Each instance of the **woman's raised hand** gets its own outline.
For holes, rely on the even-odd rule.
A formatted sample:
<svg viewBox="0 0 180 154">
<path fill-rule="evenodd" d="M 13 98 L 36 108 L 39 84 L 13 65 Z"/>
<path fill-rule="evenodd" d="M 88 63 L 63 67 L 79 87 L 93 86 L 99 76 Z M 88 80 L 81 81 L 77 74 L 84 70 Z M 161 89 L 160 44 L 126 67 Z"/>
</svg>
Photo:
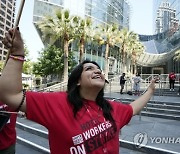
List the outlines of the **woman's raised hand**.
<svg viewBox="0 0 180 154">
<path fill-rule="evenodd" d="M 14 55 L 23 56 L 24 56 L 24 43 L 22 39 L 21 34 L 18 27 L 17 28 L 13 28 L 9 30 L 9 31 L 5 33 L 5 36 L 2 42 L 7 49 L 9 49 L 10 54 Z"/>
<path fill-rule="evenodd" d="M 155 84 L 158 80 L 159 82 L 159 77 L 154 77 L 151 81 L 150 86 L 149 84 L 148 90 L 151 90 L 152 92 L 153 94 L 155 90 Z"/>
</svg>

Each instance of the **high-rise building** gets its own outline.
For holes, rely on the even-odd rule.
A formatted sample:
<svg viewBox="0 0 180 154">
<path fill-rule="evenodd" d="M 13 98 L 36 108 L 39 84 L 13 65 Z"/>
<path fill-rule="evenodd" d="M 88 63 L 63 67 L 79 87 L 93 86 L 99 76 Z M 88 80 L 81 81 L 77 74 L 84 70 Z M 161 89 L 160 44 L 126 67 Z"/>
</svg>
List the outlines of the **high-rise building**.
<svg viewBox="0 0 180 154">
<path fill-rule="evenodd" d="M 2 40 L 6 31 L 13 27 L 15 16 L 15 6 L 16 0 L 0 0 L 0 40 Z M 4 47 L 4 46 L 1 41 L 0 44 L 0 60 L 5 60 L 6 58 L 7 51 Z"/>
<path fill-rule="evenodd" d="M 47 15 L 51 15 L 53 14 L 55 9 L 67 9 L 69 10 L 71 14 L 76 15 L 83 17 L 83 18 L 88 16 L 92 18 L 94 24 L 105 23 L 116 23 L 120 25 L 121 27 L 125 27 L 129 28 L 129 5 L 127 1 L 125 0 L 36 0 L 34 1 L 34 5 L 33 22 L 35 23 L 40 20 L 43 16 Z"/>
<path fill-rule="evenodd" d="M 154 19 L 156 20 L 155 25 L 156 29 L 156 33 L 158 37 L 158 40 L 160 40 L 160 44 L 164 46 L 166 45 L 168 48 L 169 49 L 164 52 L 168 52 L 170 53 L 179 49 L 180 33 L 180 5 L 179 0 L 156 0 L 154 3 Z M 167 70 L 167 73 L 174 71 L 177 73 L 179 73 L 180 71 L 179 62 L 174 60 L 172 56 L 172 58 L 165 62 L 164 69 Z M 161 47 L 158 44 L 157 49 Z"/>
<path fill-rule="evenodd" d="M 177 30 L 178 26 L 178 24 L 179 20 L 176 17 L 176 9 L 172 8 L 169 2 L 165 2 L 163 1 L 160 5 L 157 11 L 156 26 L 155 34 L 156 33 L 160 33 L 165 32 L 170 30 L 171 32 L 172 30 L 172 33 Z"/>
<path fill-rule="evenodd" d="M 154 1 L 154 9 L 153 7 L 154 13 L 154 29 L 156 34 L 167 31 L 167 30 L 172 31 L 172 33 L 178 30 L 178 28 L 180 20 L 180 5 L 179 0 L 158 0 Z"/>
<path fill-rule="evenodd" d="M 139 37 L 143 44 L 145 45 L 146 49 L 146 53 L 142 57 L 137 60 L 139 60 L 139 64 L 142 68 L 143 65 L 145 67 L 140 70 L 145 73 L 153 73 L 155 72 L 159 74 L 163 74 L 165 73 L 167 74 L 172 71 L 179 73 L 180 71 L 180 62 L 174 60 L 174 53 L 178 50 L 180 49 L 180 5 L 179 0 L 154 0 L 153 2 L 154 6 L 153 10 L 154 18 L 153 16 L 154 24 L 154 28 L 155 34 L 153 35 L 140 35 Z"/>
<path fill-rule="evenodd" d="M 92 21 L 93 25 L 106 24 L 110 24 L 114 23 L 119 25 L 119 28 L 125 27 L 129 29 L 129 21 L 130 7 L 127 0 L 34 0 L 34 4 L 33 21 L 35 25 L 43 17 L 49 15 L 53 15 L 55 10 L 58 9 L 65 9 L 69 10 L 70 14 L 79 16 L 83 18 L 88 17 L 90 17 Z M 87 45 L 87 50 L 85 50 L 85 58 L 86 58 L 97 61 L 102 69 L 104 66 L 104 61 L 103 56 L 104 58 L 105 47 L 103 46 L 101 47 L 88 48 L 93 45 Z M 117 60 L 114 58 L 109 58 L 110 64 L 109 71 L 112 72 L 118 72 L 117 69 L 119 70 L 118 66 L 116 66 Z M 78 51 L 78 49 L 72 42 L 72 45 L 73 51 Z M 75 56 L 78 60 L 78 52 L 74 52 Z M 39 32 L 40 38 L 42 34 L 37 30 Z M 46 44 L 46 41 L 42 43 Z M 116 52 L 118 52 L 118 49 L 116 49 Z M 109 56 L 112 57 L 112 55 Z M 118 55 L 117 53 L 116 56 Z"/>
</svg>

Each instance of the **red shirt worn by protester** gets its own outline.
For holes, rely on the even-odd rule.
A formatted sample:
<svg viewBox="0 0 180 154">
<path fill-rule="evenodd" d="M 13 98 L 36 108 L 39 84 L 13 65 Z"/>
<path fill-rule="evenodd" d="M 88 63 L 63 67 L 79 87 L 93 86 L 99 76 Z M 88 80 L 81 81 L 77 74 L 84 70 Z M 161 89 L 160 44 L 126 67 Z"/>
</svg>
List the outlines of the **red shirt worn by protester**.
<svg viewBox="0 0 180 154">
<path fill-rule="evenodd" d="M 133 112 L 131 105 L 125 105 L 120 103 L 114 102 L 110 102 L 112 106 L 113 110 L 112 115 L 116 123 L 117 127 L 116 133 L 112 124 L 104 119 L 102 112 L 94 101 L 85 100 L 86 107 L 83 107 L 77 114 L 76 120 L 74 117 L 73 110 L 71 105 L 67 99 L 67 93 L 63 92 L 46 93 L 28 92 L 26 94 L 26 100 L 27 104 L 26 109 L 27 118 L 43 125 L 49 130 L 49 142 L 50 146 L 51 154 L 83 154 L 91 153 L 92 154 L 103 153 L 103 149 L 109 152 L 107 153 L 119 154 L 119 132 L 121 128 L 129 122 L 132 116 Z"/>
<path fill-rule="evenodd" d="M 17 115 L 16 114 L 12 114 L 10 117 L 9 121 L 6 123 L 2 129 L 1 131 L 0 129 L 0 150 L 3 150 L 16 143 L 16 129 L 15 131 L 16 119 Z M 0 103 L 0 111 L 3 108 L 7 110 L 5 111 L 9 110 L 8 106 Z"/>
<path fill-rule="evenodd" d="M 176 76 L 174 72 L 171 72 L 169 75 L 169 79 L 171 80 L 175 80 L 176 78 Z"/>
</svg>

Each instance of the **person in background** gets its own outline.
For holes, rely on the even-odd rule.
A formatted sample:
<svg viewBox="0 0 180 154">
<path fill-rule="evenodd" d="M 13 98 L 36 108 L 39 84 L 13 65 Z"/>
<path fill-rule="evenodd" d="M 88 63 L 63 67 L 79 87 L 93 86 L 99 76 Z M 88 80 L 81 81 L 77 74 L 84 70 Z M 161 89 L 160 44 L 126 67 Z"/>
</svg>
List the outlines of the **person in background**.
<svg viewBox="0 0 180 154">
<path fill-rule="evenodd" d="M 140 94 L 140 86 L 141 78 L 139 73 L 136 73 L 136 77 L 135 75 L 132 79 L 133 79 L 133 89 L 135 93 L 134 94 L 139 96 Z"/>
<path fill-rule="evenodd" d="M 168 75 L 169 79 L 170 91 L 174 91 L 174 87 L 176 76 L 174 72 L 169 73 L 169 77 Z"/>
<path fill-rule="evenodd" d="M 18 29 L 10 29 L 6 34 L 6 36 L 3 41 L 4 45 L 10 48 L 10 56 L 0 78 L 0 99 L 10 107 L 17 108 L 26 113 L 27 118 L 44 126 L 48 129 L 49 136 L 50 154 L 60 154 L 88 153 L 95 154 L 119 154 L 119 135 L 120 129 L 124 126 L 131 120 L 132 116 L 138 114 L 144 107 L 153 95 L 155 88 L 155 83 L 156 79 L 152 80 L 150 85 L 144 94 L 136 100 L 128 104 L 123 104 L 115 101 L 104 99 L 105 76 L 97 63 L 93 61 L 86 60 L 76 66 L 69 76 L 67 88 L 67 92 L 34 92 L 28 91 L 26 92 L 19 89 L 22 88 L 22 68 L 24 60 L 24 45 L 20 33 Z M 15 39 L 12 41 L 12 36 Z"/>
<path fill-rule="evenodd" d="M 121 73 L 123 74 L 120 76 L 120 85 L 121 89 L 120 90 L 120 94 L 123 94 L 123 91 L 126 80 L 125 77 L 125 73 Z"/>
<path fill-rule="evenodd" d="M 179 87 L 177 95 L 180 95 L 180 76 L 179 79 Z"/>
<path fill-rule="evenodd" d="M 12 114 L 8 113 L 0 112 L 0 154 L 15 154 L 16 135 L 16 128 L 15 130 L 17 114 Z M 0 101 L 0 111 L 10 111 L 9 107 L 7 105 L 3 104 Z"/>
</svg>

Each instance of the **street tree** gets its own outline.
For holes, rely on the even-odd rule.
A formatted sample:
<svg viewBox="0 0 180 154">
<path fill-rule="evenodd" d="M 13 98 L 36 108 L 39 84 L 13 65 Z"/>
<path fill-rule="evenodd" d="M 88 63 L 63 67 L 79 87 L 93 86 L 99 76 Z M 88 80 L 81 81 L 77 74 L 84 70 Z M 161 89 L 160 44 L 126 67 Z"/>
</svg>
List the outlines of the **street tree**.
<svg viewBox="0 0 180 154">
<path fill-rule="evenodd" d="M 49 16 L 45 17 L 42 21 L 38 23 L 38 26 L 43 34 L 43 39 L 50 42 L 48 43 L 51 45 L 53 44 L 60 39 L 63 43 L 64 55 L 64 69 L 63 76 L 64 74 L 63 80 L 66 81 L 68 80 L 68 66 L 69 44 L 74 40 L 75 34 L 75 26 L 74 19 L 76 22 L 76 18 L 75 16 L 71 16 L 68 10 L 63 10 L 65 11 L 59 10 L 57 10 L 54 16 Z M 59 45 L 58 47 L 60 47 Z"/>
<path fill-rule="evenodd" d="M 108 74 L 109 66 L 108 59 L 109 53 L 109 49 L 112 45 L 113 47 L 117 41 L 118 34 L 117 36 L 118 30 L 118 26 L 116 24 L 113 24 L 109 25 L 101 25 L 97 27 L 96 26 L 94 38 L 97 42 L 99 42 L 100 45 L 104 44 L 106 46 L 105 49 L 105 63 L 104 70 L 105 78 L 108 79 Z"/>
<path fill-rule="evenodd" d="M 29 55 L 29 51 L 26 45 L 25 44 L 25 48 L 24 46 L 26 60 L 23 65 L 23 73 L 28 74 L 32 74 L 32 70 L 33 68 L 32 65 L 33 67 L 33 62 L 30 60 Z"/>
<path fill-rule="evenodd" d="M 92 23 L 91 19 L 87 17 L 88 18 L 83 19 L 79 17 L 77 17 L 76 23 L 77 21 L 76 34 L 75 32 L 76 37 L 79 42 L 79 62 L 82 62 L 84 57 L 85 43 L 87 40 L 91 38 L 92 37 L 90 37 L 93 30 L 92 27 Z"/>
<path fill-rule="evenodd" d="M 53 45 L 54 46 L 49 46 L 44 50 L 39 53 L 39 55 L 38 62 L 35 63 L 33 67 L 33 73 L 36 75 L 44 76 L 46 77 L 50 75 L 59 76 L 59 78 L 61 78 L 63 73 L 64 64 L 63 61 L 64 59 L 63 54 L 63 50 L 60 48 L 58 48 Z M 69 64 L 69 71 L 73 70 L 72 69 L 76 64 L 76 63 L 73 57 L 73 52 L 71 52 L 70 51 L 68 60 Z"/>
<path fill-rule="evenodd" d="M 175 52 L 174 60 L 179 61 L 180 61 L 180 49 Z"/>
<path fill-rule="evenodd" d="M 126 62 L 127 55 L 130 55 L 128 54 L 132 52 L 129 49 L 132 43 L 133 44 L 138 39 L 137 34 L 132 31 L 130 31 L 126 28 L 124 28 L 120 30 L 119 33 L 119 37 L 118 41 L 120 45 L 120 51 L 121 57 L 122 69 L 124 73 L 126 70 L 125 71 L 126 67 L 125 69 L 126 64 L 127 60 Z"/>
<path fill-rule="evenodd" d="M 136 71 L 137 65 L 136 67 L 137 63 L 137 58 L 145 51 L 145 47 L 144 46 L 140 41 L 136 40 L 135 41 L 130 47 L 130 49 L 131 53 L 130 51 L 131 57 L 131 65 L 132 67 L 130 68 L 134 67 L 134 73 L 138 72 Z"/>
</svg>

